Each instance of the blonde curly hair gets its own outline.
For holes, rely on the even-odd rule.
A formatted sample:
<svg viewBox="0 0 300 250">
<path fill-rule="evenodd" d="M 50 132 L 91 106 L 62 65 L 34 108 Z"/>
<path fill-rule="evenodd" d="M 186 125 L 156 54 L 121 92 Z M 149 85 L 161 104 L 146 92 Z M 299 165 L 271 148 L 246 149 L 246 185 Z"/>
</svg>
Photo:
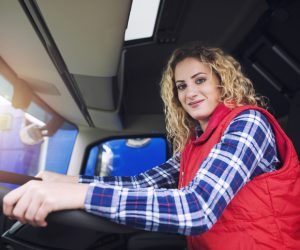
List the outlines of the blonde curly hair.
<svg viewBox="0 0 300 250">
<path fill-rule="evenodd" d="M 173 153 L 181 152 L 197 123 L 183 108 L 179 101 L 174 76 L 176 65 L 180 62 L 187 58 L 194 58 L 209 65 L 212 70 L 220 80 L 220 92 L 221 94 L 220 101 L 230 108 L 250 104 L 265 107 L 266 103 L 264 97 L 259 96 L 256 94 L 251 81 L 242 73 L 240 64 L 231 56 L 225 53 L 220 48 L 215 48 L 205 47 L 198 43 L 194 43 L 184 47 L 176 49 L 171 56 L 164 71 L 161 82 L 161 94 L 164 104 L 165 117 L 166 121 L 167 137 L 173 146 Z"/>
</svg>

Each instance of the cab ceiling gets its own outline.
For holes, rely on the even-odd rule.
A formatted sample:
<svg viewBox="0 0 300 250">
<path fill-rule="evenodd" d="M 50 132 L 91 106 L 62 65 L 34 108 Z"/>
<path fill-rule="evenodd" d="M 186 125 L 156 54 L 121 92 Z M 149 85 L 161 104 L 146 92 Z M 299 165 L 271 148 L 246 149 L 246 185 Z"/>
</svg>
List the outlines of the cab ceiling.
<svg viewBox="0 0 300 250">
<path fill-rule="evenodd" d="M 123 42 L 131 5 L 131 0 L 90 0 L 86 1 L 78 0 L 52 1 L 44 0 L 31 1 L 36 5 L 61 56 L 71 77 L 76 83 L 89 112 L 95 126 L 108 126 L 108 124 L 95 124 L 98 116 L 110 116 L 116 121 L 114 129 L 118 129 L 122 126 L 118 116 L 118 103 L 114 100 L 113 89 L 113 84 L 118 81 L 117 75 L 120 67 L 119 63 L 121 56 Z M 70 121 L 82 125 L 88 124 L 80 109 L 80 106 L 72 96 L 63 80 L 59 67 L 49 56 L 49 52 L 42 43 L 38 34 L 32 25 L 32 21 L 24 11 L 19 1 L 15 0 L 0 0 L 0 54 L 2 58 L 21 79 L 25 80 L 32 89 L 55 111 Z M 120 87 L 120 83 L 115 83 Z"/>
</svg>

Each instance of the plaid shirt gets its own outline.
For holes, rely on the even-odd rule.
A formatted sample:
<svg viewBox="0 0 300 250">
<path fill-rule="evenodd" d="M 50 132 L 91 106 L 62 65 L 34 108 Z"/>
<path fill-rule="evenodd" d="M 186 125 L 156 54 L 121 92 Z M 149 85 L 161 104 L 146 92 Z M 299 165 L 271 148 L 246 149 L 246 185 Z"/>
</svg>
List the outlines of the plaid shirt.
<svg viewBox="0 0 300 250">
<path fill-rule="evenodd" d="M 194 179 L 188 186 L 177 189 L 179 174 L 180 156 L 176 155 L 163 164 L 136 176 L 130 177 L 97 177 L 81 176 L 80 183 L 90 183 L 85 202 L 85 211 L 105 217 L 115 222 L 144 230 L 177 233 L 187 235 L 195 235 L 209 230 L 218 219 L 225 208 L 244 185 L 256 176 L 266 172 L 274 171 L 279 164 L 273 132 L 269 123 L 263 114 L 254 110 L 247 110 L 238 115 L 230 124 L 219 142 L 213 148 L 206 159 L 202 162 Z"/>
</svg>

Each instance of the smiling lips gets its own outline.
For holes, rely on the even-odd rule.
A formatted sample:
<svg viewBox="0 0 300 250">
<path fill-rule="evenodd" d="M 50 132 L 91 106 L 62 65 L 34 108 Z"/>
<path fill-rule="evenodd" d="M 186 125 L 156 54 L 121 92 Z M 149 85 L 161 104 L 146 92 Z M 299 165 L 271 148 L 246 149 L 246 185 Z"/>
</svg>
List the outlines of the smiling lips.
<svg viewBox="0 0 300 250">
<path fill-rule="evenodd" d="M 193 108 L 195 108 L 205 100 L 197 100 L 195 101 L 189 102 L 188 105 Z"/>
</svg>

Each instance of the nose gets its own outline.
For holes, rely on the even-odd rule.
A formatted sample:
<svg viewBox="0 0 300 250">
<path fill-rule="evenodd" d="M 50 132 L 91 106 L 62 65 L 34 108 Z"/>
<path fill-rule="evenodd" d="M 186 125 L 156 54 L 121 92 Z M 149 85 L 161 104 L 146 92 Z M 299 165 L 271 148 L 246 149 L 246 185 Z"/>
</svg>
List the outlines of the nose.
<svg viewBox="0 0 300 250">
<path fill-rule="evenodd" d="M 197 96 L 198 89 L 196 85 L 192 84 L 190 84 L 187 86 L 186 93 L 186 97 L 188 98 L 192 98 L 196 96 Z"/>
</svg>

